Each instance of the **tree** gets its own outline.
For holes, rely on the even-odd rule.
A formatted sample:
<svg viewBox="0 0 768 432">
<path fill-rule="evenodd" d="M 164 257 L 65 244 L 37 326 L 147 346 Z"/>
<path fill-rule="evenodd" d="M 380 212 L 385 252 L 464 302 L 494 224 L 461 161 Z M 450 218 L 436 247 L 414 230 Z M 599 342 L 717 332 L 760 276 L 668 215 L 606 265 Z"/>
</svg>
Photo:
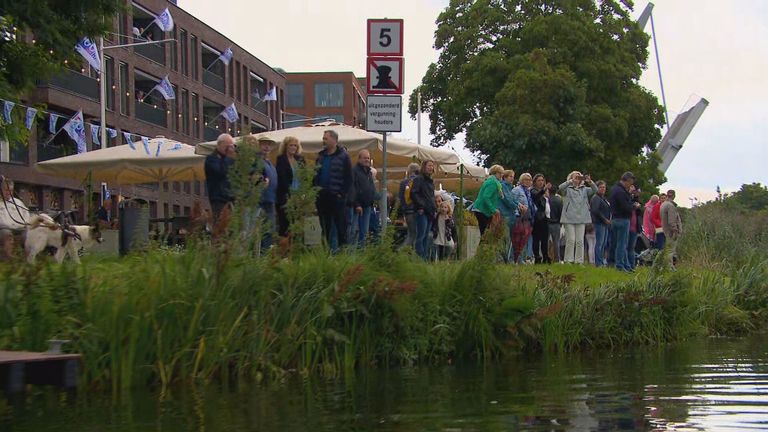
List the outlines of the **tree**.
<svg viewBox="0 0 768 432">
<path fill-rule="evenodd" d="M 459 132 L 466 132 L 466 147 L 487 156 L 489 161 L 511 167 L 517 171 L 543 172 L 557 182 L 575 169 L 591 173 L 593 178 L 618 179 L 622 172 L 632 169 L 645 189 L 654 189 L 665 180 L 657 167 L 658 159 L 651 154 L 660 138 L 663 111 L 656 98 L 637 83 L 647 60 L 648 36 L 629 18 L 632 1 L 592 0 L 453 0 L 438 18 L 434 46 L 441 51 L 438 61 L 430 66 L 420 85 L 411 96 L 409 110 L 413 117 L 416 113 L 416 94 L 421 91 L 423 111 L 429 112 L 434 146 L 452 140 Z"/>
<path fill-rule="evenodd" d="M 735 192 L 730 195 L 723 198 L 723 203 L 730 204 L 742 209 L 755 211 L 768 209 L 768 187 L 764 186 L 760 183 L 753 183 L 751 184 L 743 184 L 739 191 Z"/>
<path fill-rule="evenodd" d="M 0 98 L 12 101 L 17 101 L 34 88 L 37 81 L 47 79 L 62 69 L 66 63 L 77 65 L 82 64 L 82 59 L 73 47 L 79 40 L 87 36 L 93 38 L 105 34 L 112 26 L 112 19 L 123 6 L 116 0 L 0 0 Z M 13 141 L 21 139 L 25 129 L 19 125 L 24 123 L 14 120 L 13 125 L 0 125 L 0 136 Z"/>
</svg>

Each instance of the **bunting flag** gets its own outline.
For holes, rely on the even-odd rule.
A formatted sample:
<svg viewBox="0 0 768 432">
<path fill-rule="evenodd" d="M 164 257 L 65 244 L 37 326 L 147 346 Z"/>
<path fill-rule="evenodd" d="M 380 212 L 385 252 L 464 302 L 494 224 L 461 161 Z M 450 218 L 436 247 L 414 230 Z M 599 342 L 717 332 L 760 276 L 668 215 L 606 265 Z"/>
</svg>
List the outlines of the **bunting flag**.
<svg viewBox="0 0 768 432">
<path fill-rule="evenodd" d="M 264 97 L 264 101 L 277 101 L 276 90 L 275 86 L 271 86 L 269 90 Z"/>
<path fill-rule="evenodd" d="M 229 65 L 233 57 L 233 53 L 230 47 L 225 50 L 218 58 L 220 60 L 226 65 Z"/>
<path fill-rule="evenodd" d="M 158 140 L 155 156 L 158 157 L 159 157 L 161 151 L 162 145 L 163 145 L 165 141 L 163 140 Z"/>
<path fill-rule="evenodd" d="M 76 44 L 75 48 L 78 53 L 87 61 L 89 65 L 99 72 L 101 71 L 101 59 L 99 55 L 98 50 L 95 44 L 89 39 L 89 38 L 85 37 Z"/>
<path fill-rule="evenodd" d="M 56 127 L 59 117 L 58 115 L 51 113 L 50 112 L 49 119 L 49 128 L 48 126 L 49 133 L 53 134 L 57 132 Z"/>
<path fill-rule="evenodd" d="M 151 155 L 151 152 L 149 146 L 149 138 L 147 137 L 142 136 L 141 139 L 145 150 L 147 154 L 147 155 Z"/>
<path fill-rule="evenodd" d="M 25 118 L 25 127 L 30 131 L 35 120 L 37 112 L 37 109 L 29 107 L 27 107 Z"/>
<path fill-rule="evenodd" d="M 174 21 L 167 7 L 161 14 L 156 17 L 155 21 L 158 25 L 164 32 L 168 32 L 172 30 L 174 26 Z"/>
<path fill-rule="evenodd" d="M 123 135 L 127 143 L 132 150 L 136 150 L 135 144 L 134 144 L 130 133 L 128 132 L 123 132 Z"/>
<path fill-rule="evenodd" d="M 117 130 L 111 128 L 107 128 L 108 135 L 110 139 L 113 139 L 117 137 Z"/>
<path fill-rule="evenodd" d="M 172 146 L 169 150 L 170 151 L 177 151 L 182 149 L 183 148 L 182 144 L 177 142 L 177 143 Z"/>
<path fill-rule="evenodd" d="M 163 96 L 165 100 L 170 100 L 175 99 L 175 93 L 172 85 L 169 80 L 167 75 L 152 89 L 158 91 Z"/>
<path fill-rule="evenodd" d="M 221 114 L 228 122 L 233 123 L 237 122 L 238 118 L 238 113 L 235 106 L 234 102 L 228 106 L 223 110 Z"/>
<path fill-rule="evenodd" d="M 99 144 L 100 148 L 103 145 L 100 143 L 99 134 L 100 126 L 96 125 L 91 125 L 91 129 L 92 141 L 95 144 Z"/>
<path fill-rule="evenodd" d="M 68 134 L 77 144 L 77 153 L 83 153 L 87 151 L 83 116 L 82 111 L 78 111 L 64 126 L 63 128 Z"/>
<path fill-rule="evenodd" d="M 12 119 L 11 114 L 15 104 L 14 102 L 6 101 L 4 101 L 3 110 L 3 119 L 6 124 L 12 124 Z"/>
</svg>

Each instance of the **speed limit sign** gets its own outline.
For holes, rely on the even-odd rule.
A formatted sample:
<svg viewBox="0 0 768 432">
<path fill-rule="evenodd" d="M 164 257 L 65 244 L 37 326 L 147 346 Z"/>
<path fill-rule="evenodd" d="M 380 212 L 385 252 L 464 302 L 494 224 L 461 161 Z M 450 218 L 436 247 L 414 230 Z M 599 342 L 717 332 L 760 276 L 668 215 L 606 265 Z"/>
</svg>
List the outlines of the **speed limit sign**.
<svg viewBox="0 0 768 432">
<path fill-rule="evenodd" d="M 403 19 L 367 19 L 368 56 L 388 56 L 403 57 Z"/>
</svg>

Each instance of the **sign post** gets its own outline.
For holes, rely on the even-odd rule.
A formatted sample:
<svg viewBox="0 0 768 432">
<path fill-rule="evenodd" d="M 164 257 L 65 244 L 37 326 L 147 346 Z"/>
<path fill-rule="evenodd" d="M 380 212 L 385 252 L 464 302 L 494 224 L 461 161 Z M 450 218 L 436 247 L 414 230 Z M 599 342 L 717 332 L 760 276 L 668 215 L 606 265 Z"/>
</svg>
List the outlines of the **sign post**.
<svg viewBox="0 0 768 432">
<path fill-rule="evenodd" d="M 388 160 L 387 145 L 387 132 L 400 132 L 402 128 L 402 100 L 404 77 L 403 38 L 403 19 L 367 19 L 367 53 L 368 57 L 366 66 L 367 74 L 367 130 L 373 132 L 381 132 L 383 136 L 382 141 L 381 198 L 380 209 L 382 230 L 386 229 L 388 216 L 387 181 L 387 164 Z"/>
</svg>

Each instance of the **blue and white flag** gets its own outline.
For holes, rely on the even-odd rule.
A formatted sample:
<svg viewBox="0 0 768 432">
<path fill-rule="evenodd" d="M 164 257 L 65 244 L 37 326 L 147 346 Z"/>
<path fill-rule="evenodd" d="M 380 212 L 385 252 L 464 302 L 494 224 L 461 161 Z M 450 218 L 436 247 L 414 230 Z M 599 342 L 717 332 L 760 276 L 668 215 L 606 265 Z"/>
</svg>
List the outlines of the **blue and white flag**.
<svg viewBox="0 0 768 432">
<path fill-rule="evenodd" d="M 91 125 L 91 129 L 92 141 L 94 144 L 98 144 L 101 146 L 99 135 L 100 126 L 95 125 Z"/>
<path fill-rule="evenodd" d="M 108 135 L 110 139 L 113 139 L 117 137 L 117 130 L 111 128 L 107 128 Z"/>
<path fill-rule="evenodd" d="M 174 21 L 167 7 L 161 14 L 156 17 L 155 21 L 161 29 L 165 32 L 171 31 L 174 26 Z"/>
<path fill-rule="evenodd" d="M 8 124 L 12 124 L 12 120 L 11 113 L 16 103 L 8 101 L 4 101 L 3 112 L 3 118 L 5 123 Z"/>
<path fill-rule="evenodd" d="M 31 130 L 33 124 L 36 117 L 37 111 L 37 109 L 29 107 L 28 107 L 26 112 L 25 121 L 25 125 L 28 130 Z"/>
<path fill-rule="evenodd" d="M 98 52 L 97 47 L 89 38 L 85 37 L 76 44 L 75 49 L 88 63 L 92 67 L 97 71 L 100 72 L 101 66 L 101 59 Z"/>
<path fill-rule="evenodd" d="M 58 115 L 51 113 L 49 115 L 49 133 L 53 134 L 57 132 L 56 127 L 59 117 Z"/>
<path fill-rule="evenodd" d="M 182 149 L 183 148 L 182 144 L 177 142 L 177 143 L 172 146 L 169 150 L 170 151 L 177 151 Z"/>
<path fill-rule="evenodd" d="M 123 135 L 127 143 L 132 150 L 136 150 L 135 144 L 133 142 L 132 138 L 131 133 L 127 132 L 123 132 Z"/>
<path fill-rule="evenodd" d="M 151 152 L 149 146 L 149 138 L 144 136 L 142 136 L 141 139 L 145 150 L 147 154 L 147 155 L 151 155 Z"/>
<path fill-rule="evenodd" d="M 221 54 L 220 55 L 218 59 L 222 61 L 224 64 L 229 65 L 233 57 L 233 53 L 230 46 L 230 48 L 228 48 Z"/>
<path fill-rule="evenodd" d="M 156 148 L 156 152 L 154 156 L 159 157 L 161 151 L 162 145 L 163 145 L 165 141 L 163 140 L 158 140 Z"/>
<path fill-rule="evenodd" d="M 85 126 L 82 111 L 78 111 L 63 127 L 68 134 L 77 144 L 77 154 L 87 152 L 87 148 L 85 134 Z"/>
<path fill-rule="evenodd" d="M 168 79 L 167 74 L 154 88 L 163 96 L 165 100 L 170 100 L 175 99 L 175 93 L 172 85 Z"/>
<path fill-rule="evenodd" d="M 269 90 L 264 97 L 264 101 L 277 101 L 276 90 L 275 86 L 271 86 Z"/>
<path fill-rule="evenodd" d="M 239 117 L 235 105 L 234 101 L 232 104 L 228 106 L 223 110 L 221 114 L 228 122 L 233 123 L 237 122 Z"/>
</svg>

